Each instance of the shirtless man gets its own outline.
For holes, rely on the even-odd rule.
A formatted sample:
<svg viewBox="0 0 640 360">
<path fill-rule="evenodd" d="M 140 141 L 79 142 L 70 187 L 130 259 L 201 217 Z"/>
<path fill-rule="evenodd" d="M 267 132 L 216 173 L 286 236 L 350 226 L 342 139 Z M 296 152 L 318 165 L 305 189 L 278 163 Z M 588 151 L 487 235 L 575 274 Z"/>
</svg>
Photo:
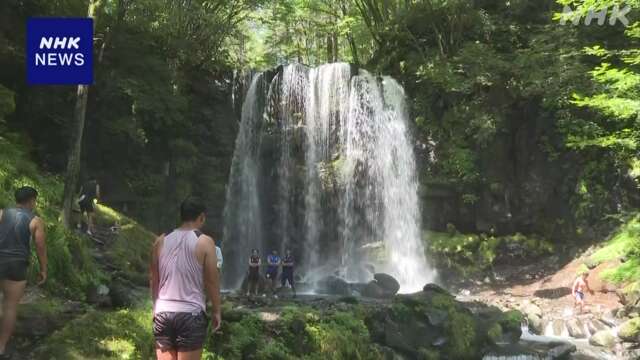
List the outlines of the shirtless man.
<svg viewBox="0 0 640 360">
<path fill-rule="evenodd" d="M 583 313 L 584 304 L 585 290 L 589 292 L 589 293 L 593 295 L 594 291 L 590 289 L 588 282 L 588 278 L 589 272 L 585 272 L 578 276 L 574 282 L 572 288 L 572 295 L 575 300 L 574 307 L 580 305 L 580 313 Z"/>
</svg>

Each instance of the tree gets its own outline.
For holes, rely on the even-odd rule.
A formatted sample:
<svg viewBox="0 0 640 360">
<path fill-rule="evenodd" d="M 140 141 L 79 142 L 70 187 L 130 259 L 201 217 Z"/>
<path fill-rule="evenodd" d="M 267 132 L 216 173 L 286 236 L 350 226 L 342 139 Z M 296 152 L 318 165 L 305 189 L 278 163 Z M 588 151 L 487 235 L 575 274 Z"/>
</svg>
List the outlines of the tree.
<svg viewBox="0 0 640 360">
<path fill-rule="evenodd" d="M 86 112 L 89 89 L 89 85 L 82 84 L 77 86 L 76 100 L 74 110 L 74 124 L 71 139 L 71 145 L 69 151 L 63 198 L 63 215 L 62 213 L 63 222 L 68 229 L 73 226 L 71 219 L 72 208 L 80 172 L 83 136 L 85 125 Z M 96 20 L 97 8 L 101 5 L 101 0 L 90 0 L 88 7 L 87 17 L 94 19 L 94 30 Z"/>
</svg>

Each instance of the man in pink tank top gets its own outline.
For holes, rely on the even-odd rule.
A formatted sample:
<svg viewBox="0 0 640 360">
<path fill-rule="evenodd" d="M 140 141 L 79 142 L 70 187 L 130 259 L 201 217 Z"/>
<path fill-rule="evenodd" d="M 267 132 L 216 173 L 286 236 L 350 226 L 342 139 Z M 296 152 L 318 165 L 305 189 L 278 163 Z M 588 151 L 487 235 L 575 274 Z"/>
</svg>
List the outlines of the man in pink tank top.
<svg viewBox="0 0 640 360">
<path fill-rule="evenodd" d="M 181 226 L 158 237 L 153 247 L 150 271 L 150 278 L 154 310 L 153 329 L 155 340 L 157 360 L 182 360 L 201 359 L 203 346 L 206 339 L 207 329 L 206 300 L 207 296 L 212 304 L 212 328 L 214 332 L 219 329 L 221 321 L 219 283 L 215 243 L 212 238 L 199 232 L 205 221 L 205 206 L 200 200 L 190 197 L 181 204 L 180 213 L 182 222 Z"/>
</svg>

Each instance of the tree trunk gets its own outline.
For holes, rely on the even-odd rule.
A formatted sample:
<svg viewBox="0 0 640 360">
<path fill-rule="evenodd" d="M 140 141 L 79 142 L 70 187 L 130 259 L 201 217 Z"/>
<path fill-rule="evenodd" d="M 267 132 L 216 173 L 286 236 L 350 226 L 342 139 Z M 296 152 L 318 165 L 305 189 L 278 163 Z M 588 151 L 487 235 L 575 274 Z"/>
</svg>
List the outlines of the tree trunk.
<svg viewBox="0 0 640 360">
<path fill-rule="evenodd" d="M 72 209 L 76 191 L 80 170 L 80 163 L 82 151 L 83 134 L 85 125 L 86 111 L 89 89 L 89 85 L 78 85 L 77 92 L 76 101 L 74 109 L 74 125 L 72 129 L 71 144 L 69 150 L 63 197 L 63 210 L 62 219 L 64 224 L 67 228 L 71 229 L 73 225 L 72 218 Z M 94 30 L 95 28 L 95 16 L 96 10 L 101 0 L 91 0 L 88 9 L 88 17 L 94 18 Z"/>
</svg>

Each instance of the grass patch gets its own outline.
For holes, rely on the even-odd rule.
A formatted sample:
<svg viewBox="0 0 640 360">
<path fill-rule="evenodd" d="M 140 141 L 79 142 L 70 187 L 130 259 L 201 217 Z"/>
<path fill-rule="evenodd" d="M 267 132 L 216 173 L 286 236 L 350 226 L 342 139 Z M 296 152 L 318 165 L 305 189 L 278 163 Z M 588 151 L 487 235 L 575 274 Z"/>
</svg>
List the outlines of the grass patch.
<svg viewBox="0 0 640 360">
<path fill-rule="evenodd" d="M 608 261 L 625 257 L 626 261 L 616 268 L 603 271 L 601 275 L 606 280 L 616 283 L 622 283 L 635 280 L 640 280 L 640 214 L 636 214 L 618 228 L 612 234 L 602 247 L 589 257 L 588 261 L 596 265 Z"/>
<path fill-rule="evenodd" d="M 93 310 L 73 320 L 62 329 L 53 333 L 35 353 L 36 358 L 54 360 L 97 359 L 149 359 L 153 357 L 153 338 L 151 325 L 152 319 L 151 305 L 148 301 L 144 306 L 133 309 L 126 309 L 108 312 Z"/>
<path fill-rule="evenodd" d="M 146 274 L 148 267 L 151 246 L 156 236 L 132 219 L 121 214 L 106 206 L 98 204 L 96 207 L 96 220 L 99 225 L 106 227 L 118 226 L 119 230 L 118 235 L 113 243 L 109 245 L 106 253 L 109 260 L 122 274 L 126 278 L 131 281 L 140 285 L 147 285 L 147 278 Z"/>
</svg>

